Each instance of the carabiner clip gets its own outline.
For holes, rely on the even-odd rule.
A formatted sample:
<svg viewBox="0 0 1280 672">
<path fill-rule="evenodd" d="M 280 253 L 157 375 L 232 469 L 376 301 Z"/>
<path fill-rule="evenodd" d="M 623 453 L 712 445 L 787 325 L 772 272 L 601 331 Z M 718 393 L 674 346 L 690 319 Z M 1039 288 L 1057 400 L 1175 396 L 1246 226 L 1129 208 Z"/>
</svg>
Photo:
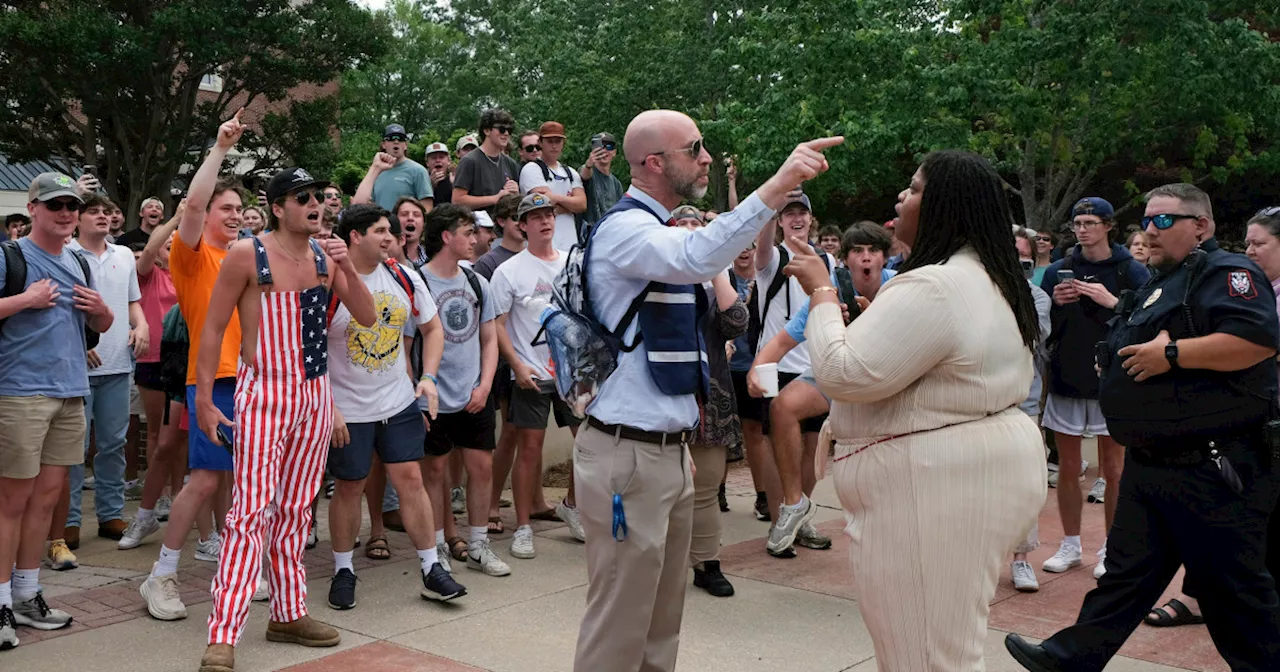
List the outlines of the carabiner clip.
<svg viewBox="0 0 1280 672">
<path fill-rule="evenodd" d="M 612 533 L 615 540 L 620 542 L 626 539 L 628 533 L 626 520 L 622 500 L 622 495 L 616 493 L 613 495 L 612 506 L 613 512 Z"/>
</svg>

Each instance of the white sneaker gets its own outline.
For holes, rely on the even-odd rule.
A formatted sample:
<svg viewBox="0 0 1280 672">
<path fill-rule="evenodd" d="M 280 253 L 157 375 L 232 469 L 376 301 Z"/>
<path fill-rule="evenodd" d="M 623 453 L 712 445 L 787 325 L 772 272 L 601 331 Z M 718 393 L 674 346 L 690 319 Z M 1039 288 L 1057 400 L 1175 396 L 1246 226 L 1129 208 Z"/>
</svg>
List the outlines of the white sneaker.
<svg viewBox="0 0 1280 672">
<path fill-rule="evenodd" d="M 441 543 L 436 545 L 439 564 L 444 568 L 446 572 L 452 573 L 451 560 L 452 559 L 448 543 Z"/>
<path fill-rule="evenodd" d="M 1100 477 L 1095 480 L 1095 482 L 1087 496 L 1087 501 L 1091 503 L 1104 503 L 1105 492 L 1107 483 L 1105 478 Z"/>
<path fill-rule="evenodd" d="M 172 500 L 169 496 L 162 496 L 157 499 L 155 510 L 156 519 L 162 522 L 168 521 L 171 512 Z"/>
<path fill-rule="evenodd" d="M 1106 573 L 1105 561 L 1106 557 L 1106 551 L 1105 540 L 1104 545 L 1097 553 L 1099 559 L 1093 572 L 1094 579 L 1101 579 Z"/>
<path fill-rule="evenodd" d="M 454 487 L 451 491 L 451 509 L 454 514 L 463 514 L 466 510 L 466 498 L 464 489 L 460 487 Z"/>
<path fill-rule="evenodd" d="M 170 621 L 183 619 L 187 617 L 187 612 L 185 606 L 180 599 L 179 586 L 176 574 L 157 577 L 154 573 L 155 569 L 153 564 L 153 572 L 138 589 L 147 605 L 147 609 L 151 616 L 159 620 Z"/>
<path fill-rule="evenodd" d="M 1037 578 L 1031 565 L 1025 561 L 1016 561 L 1012 563 L 1012 578 L 1015 589 L 1021 592 L 1035 592 L 1039 590 L 1039 586 Z"/>
<path fill-rule="evenodd" d="M 251 601 L 260 602 L 265 602 L 270 600 L 270 593 L 269 584 L 267 580 L 263 578 L 259 578 L 257 587 Z"/>
<path fill-rule="evenodd" d="M 1053 573 L 1060 573 L 1081 565 L 1082 563 L 1082 548 L 1063 542 L 1055 555 L 1044 562 L 1041 570 Z"/>
<path fill-rule="evenodd" d="M 135 516 L 124 533 L 118 544 L 118 550 L 127 550 L 135 548 L 141 544 L 145 538 L 160 530 L 160 525 L 156 517 L 152 516 L 145 519 Z"/>
<path fill-rule="evenodd" d="M 487 575 L 497 577 L 506 576 L 511 573 L 511 568 L 492 551 L 488 538 L 476 543 L 468 552 L 467 568 L 480 571 Z"/>
<path fill-rule="evenodd" d="M 522 526 L 517 529 L 513 536 L 511 548 L 511 553 L 513 557 L 521 559 L 533 559 L 536 555 L 533 543 L 533 532 L 531 526 Z"/>
<path fill-rule="evenodd" d="M 94 476 L 87 476 L 83 478 L 82 487 L 82 491 L 91 491 L 95 489 L 95 485 L 96 481 Z"/>
<path fill-rule="evenodd" d="M 195 552 L 195 559 L 200 561 L 213 562 L 218 562 L 222 545 L 222 540 L 216 530 L 210 533 L 209 539 L 205 540 L 199 540 Z"/>
<path fill-rule="evenodd" d="M 567 524 L 571 537 L 576 540 L 581 542 L 585 542 L 586 538 L 579 513 L 576 507 L 569 507 L 563 499 L 557 506 L 556 511 L 557 516 Z"/>
</svg>

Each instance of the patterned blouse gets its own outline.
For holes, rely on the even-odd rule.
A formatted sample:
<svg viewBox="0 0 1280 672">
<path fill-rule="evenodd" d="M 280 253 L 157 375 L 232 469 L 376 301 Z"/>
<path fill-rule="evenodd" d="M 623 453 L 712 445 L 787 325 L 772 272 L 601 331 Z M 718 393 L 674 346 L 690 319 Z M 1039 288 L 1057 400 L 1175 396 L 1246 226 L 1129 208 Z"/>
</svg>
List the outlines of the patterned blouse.
<svg viewBox="0 0 1280 672">
<path fill-rule="evenodd" d="M 708 318 L 703 320 L 710 376 L 710 393 L 707 399 L 699 399 L 700 423 L 696 443 L 703 445 L 723 445 L 728 448 L 727 462 L 743 460 L 742 433 L 740 420 L 736 413 L 736 399 L 725 345 L 747 331 L 749 320 L 749 312 L 743 301 L 737 300 L 726 310 L 720 311 L 713 297 L 712 308 Z"/>
</svg>

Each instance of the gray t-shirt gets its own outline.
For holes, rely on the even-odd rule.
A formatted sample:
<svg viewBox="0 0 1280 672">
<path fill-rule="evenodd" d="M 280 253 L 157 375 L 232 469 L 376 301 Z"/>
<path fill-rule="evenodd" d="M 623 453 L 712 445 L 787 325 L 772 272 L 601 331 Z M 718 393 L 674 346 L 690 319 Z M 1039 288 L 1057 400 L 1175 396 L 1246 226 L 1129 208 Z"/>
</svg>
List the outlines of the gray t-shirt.
<svg viewBox="0 0 1280 672">
<path fill-rule="evenodd" d="M 520 170 L 515 161 L 505 154 L 493 159 L 489 157 L 479 148 L 468 154 L 459 162 L 452 187 L 462 189 L 470 196 L 493 196 L 500 192 L 508 179 L 519 181 Z"/>
<path fill-rule="evenodd" d="M 406 158 L 392 168 L 384 170 L 376 179 L 373 189 L 373 200 L 378 206 L 392 212 L 398 200 L 403 196 L 409 196 L 420 200 L 433 197 L 433 192 L 428 172 L 422 165 L 410 159 Z"/>
<path fill-rule="evenodd" d="M 83 397 L 90 393 L 84 341 L 85 314 L 74 306 L 74 286 L 86 283 L 83 272 L 70 247 L 64 247 L 58 256 L 51 255 L 27 237 L 17 241 L 27 265 L 26 287 L 14 288 L 13 293 L 19 294 L 32 284 L 43 279 L 52 279 L 59 296 L 54 307 L 23 310 L 9 317 L 0 331 L 0 396 L 27 397 L 44 396 L 56 399 Z M 6 265 L 4 256 L 0 253 L 0 291 L 4 290 Z M 128 315 L 116 313 L 114 321 L 127 323 Z M 95 276 L 92 289 L 98 289 L 98 281 Z"/>
<path fill-rule="evenodd" d="M 496 268 L 519 252 L 517 251 L 512 251 L 500 245 L 495 245 L 490 251 L 483 255 L 475 262 L 475 271 L 486 278 L 487 280 L 491 280 Z"/>
<path fill-rule="evenodd" d="M 480 325 L 495 319 L 494 306 L 490 294 L 488 281 L 483 277 L 477 277 L 485 297 L 483 302 L 476 296 L 462 269 L 451 279 L 443 279 L 433 274 L 425 264 L 420 270 L 436 303 L 444 334 L 444 350 L 438 374 L 439 408 L 440 413 L 452 413 L 460 411 L 469 403 L 472 391 L 480 384 L 481 359 Z M 425 409 L 425 399 L 419 399 L 419 406 Z"/>
<path fill-rule="evenodd" d="M 587 199 L 587 207 L 584 213 L 583 220 L 588 225 L 594 225 L 611 208 L 620 200 L 624 193 L 623 185 L 613 174 L 606 175 L 597 170 L 593 170 L 591 178 L 583 181 Z"/>
</svg>

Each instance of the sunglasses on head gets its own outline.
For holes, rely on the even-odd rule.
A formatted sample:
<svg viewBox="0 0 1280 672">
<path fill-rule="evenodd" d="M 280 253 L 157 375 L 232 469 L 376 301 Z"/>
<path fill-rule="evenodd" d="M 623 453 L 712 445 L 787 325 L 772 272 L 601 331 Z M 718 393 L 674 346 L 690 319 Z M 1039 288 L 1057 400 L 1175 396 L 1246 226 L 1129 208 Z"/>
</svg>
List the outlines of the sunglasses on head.
<svg viewBox="0 0 1280 672">
<path fill-rule="evenodd" d="M 1169 213 L 1150 216 L 1144 216 L 1141 220 L 1143 230 L 1153 223 L 1157 230 L 1165 230 L 1171 228 L 1178 220 L 1187 219 L 1198 219 L 1199 215 Z"/>
<path fill-rule="evenodd" d="M 655 155 L 664 155 L 668 151 L 680 153 L 687 153 L 692 158 L 696 160 L 700 155 L 704 147 L 704 140 L 700 138 L 692 142 L 690 146 L 670 150 L 666 150 L 652 153 Z"/>
<path fill-rule="evenodd" d="M 1274 206 L 1261 209 L 1255 215 L 1255 217 L 1271 217 L 1280 215 L 1280 206 Z"/>
<path fill-rule="evenodd" d="M 541 146 L 536 144 L 528 145 L 524 146 L 524 151 L 532 153 L 541 150 Z"/>
<path fill-rule="evenodd" d="M 44 206 L 51 212 L 61 212 L 64 208 L 73 212 L 79 212 L 84 209 L 84 205 L 80 201 L 72 199 L 65 199 L 61 200 L 55 200 L 43 201 Z"/>
<path fill-rule="evenodd" d="M 492 128 L 497 132 L 504 134 L 509 134 L 514 131 L 514 127 L 509 125 L 499 125 Z"/>
</svg>

